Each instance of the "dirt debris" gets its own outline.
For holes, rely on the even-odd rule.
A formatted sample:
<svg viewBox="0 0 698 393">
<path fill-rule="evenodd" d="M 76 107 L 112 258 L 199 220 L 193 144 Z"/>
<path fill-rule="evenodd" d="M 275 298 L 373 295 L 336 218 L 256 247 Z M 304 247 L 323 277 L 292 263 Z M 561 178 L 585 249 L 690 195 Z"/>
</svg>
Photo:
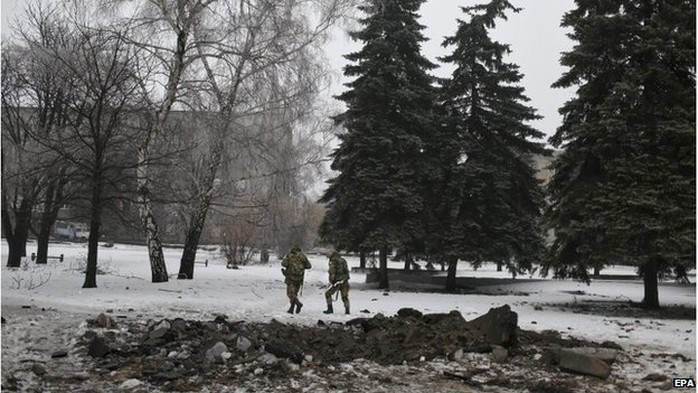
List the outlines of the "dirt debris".
<svg viewBox="0 0 698 393">
<path fill-rule="evenodd" d="M 96 320 L 89 320 L 78 328 L 67 358 L 55 360 L 56 364 L 27 361 L 12 367 L 3 367 L 3 391 L 146 392 L 324 392 L 328 391 L 429 393 L 434 392 L 515 392 L 526 390 L 533 392 L 576 392 L 639 391 L 647 384 L 661 385 L 668 382 L 656 380 L 635 381 L 624 378 L 622 367 L 633 362 L 622 351 L 612 367 L 612 376 L 607 380 L 562 372 L 552 360 L 546 358 L 549 348 L 600 347 L 620 349 L 614 342 L 597 343 L 563 338 L 555 331 L 534 332 L 518 329 L 515 324 L 496 340 L 484 327 L 498 324 L 502 319 L 512 321 L 511 309 L 502 306 L 485 319 L 466 321 L 460 313 L 423 314 L 416 310 L 402 309 L 394 316 L 375 315 L 369 318 L 359 318 L 343 323 L 320 320 L 313 326 L 285 324 L 275 320 L 265 323 L 230 320 L 222 315 L 210 320 L 119 318 L 109 328 L 101 327 Z M 505 348 L 506 357 L 494 361 L 492 348 Z"/>
</svg>

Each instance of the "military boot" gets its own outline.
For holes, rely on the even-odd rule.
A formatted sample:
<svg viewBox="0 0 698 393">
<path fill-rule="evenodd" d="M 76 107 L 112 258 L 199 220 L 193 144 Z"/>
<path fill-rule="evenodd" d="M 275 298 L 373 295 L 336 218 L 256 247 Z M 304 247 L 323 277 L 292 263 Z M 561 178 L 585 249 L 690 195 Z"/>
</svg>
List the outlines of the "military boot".
<svg viewBox="0 0 698 393">
<path fill-rule="evenodd" d="M 323 311 L 324 314 L 332 314 L 333 312 L 333 307 L 330 303 L 329 305 L 328 303 L 327 310 Z"/>
<path fill-rule="evenodd" d="M 303 306 L 303 305 L 300 301 L 296 300 L 295 306 L 296 305 L 295 311 L 296 315 L 298 313 L 300 313 L 301 309 Z"/>
<path fill-rule="evenodd" d="M 290 307 L 287 312 L 291 314 L 293 314 L 294 310 L 295 303 L 293 302 L 292 301 Z"/>
<path fill-rule="evenodd" d="M 350 305 L 348 300 L 344 305 L 345 309 L 345 314 L 350 314 Z"/>
</svg>

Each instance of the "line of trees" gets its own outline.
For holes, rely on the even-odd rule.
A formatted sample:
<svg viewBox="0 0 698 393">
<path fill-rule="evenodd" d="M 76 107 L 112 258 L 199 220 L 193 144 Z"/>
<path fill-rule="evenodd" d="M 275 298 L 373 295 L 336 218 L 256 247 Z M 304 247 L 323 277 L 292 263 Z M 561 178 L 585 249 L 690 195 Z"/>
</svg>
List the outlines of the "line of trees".
<svg viewBox="0 0 698 393">
<path fill-rule="evenodd" d="M 82 218 L 90 223 L 85 288 L 95 287 L 98 243 L 105 210 L 128 222 L 127 207 L 136 206 L 148 250 L 153 282 L 166 282 L 169 278 L 163 254 L 158 212 L 176 215 L 183 220 L 185 245 L 178 277 L 192 279 L 196 252 L 206 220 L 212 209 L 229 218 L 272 228 L 259 217 L 274 217 L 277 223 L 260 245 L 284 252 L 290 239 L 278 244 L 275 237 L 294 229 L 283 220 L 287 213 L 273 207 L 303 198 L 298 186 L 308 168 L 319 165 L 320 148 L 313 135 L 330 130 L 331 123 L 312 121 L 318 114 L 314 99 L 328 82 L 328 67 L 321 52 L 330 28 L 341 21 L 352 9 L 350 0 L 311 1 L 307 2 L 254 0 L 235 2 L 213 0 L 68 1 L 54 6 L 44 2 L 32 3 L 14 29 L 14 36 L 3 41 L 2 75 L 3 121 L 2 229 L 9 245 L 8 267 L 19 266 L 36 213 L 42 209 L 39 260 L 45 263 L 48 235 L 61 207 L 69 205 L 86 214 Z M 292 240 L 303 243 L 305 233 Z"/>
<path fill-rule="evenodd" d="M 508 0 L 493 0 L 481 5 L 462 7 L 465 16 L 454 35 L 444 39 L 443 45 L 454 50 L 440 61 L 455 66 L 451 77 L 437 80 L 428 73 L 435 67 L 419 53 L 423 27 L 418 22 L 418 9 L 425 0 L 372 0 L 359 7 L 365 16 L 352 37 L 365 45 L 357 52 L 344 56 L 353 63 L 345 68 L 345 75 L 353 78 L 339 98 L 348 108 L 334 120 L 344 128 L 338 148 L 332 153 L 332 168 L 338 172 L 320 200 L 329 206 L 320 230 L 323 239 L 345 250 L 379 253 L 379 288 L 388 288 L 387 253 L 395 248 L 408 260 L 416 255 L 448 266 L 446 290 L 454 290 L 456 266 L 460 259 L 476 266 L 486 261 L 499 263 L 515 275 L 531 271 L 534 263 L 541 263 L 546 274 L 552 270 L 556 276 L 589 280 L 587 269 L 615 263 L 637 265 L 645 283 L 644 306 L 658 308 L 657 277 L 672 267 L 691 268 L 695 262 L 695 3 L 690 1 L 577 1 L 577 8 L 565 14 L 562 25 L 572 29 L 571 38 L 579 43 L 560 60 L 569 69 L 553 87 L 579 86 L 576 96 L 560 109 L 565 121 L 549 142 L 562 151 L 552 167 L 555 173 L 546 191 L 534 177 L 533 155 L 550 155 L 540 140 L 543 134 L 529 125 L 539 116 L 527 103 L 517 65 L 504 61 L 510 46 L 492 40 L 489 33 L 510 12 L 519 12 Z M 543 234 L 554 229 L 555 241 L 547 251 Z"/>
<path fill-rule="evenodd" d="M 550 154 L 531 122 L 539 117 L 526 98 L 517 65 L 506 62 L 509 46 L 491 39 L 490 31 L 517 8 L 506 0 L 465 7 L 455 33 L 442 42 L 453 52 L 439 60 L 455 68 L 449 78 L 437 79 L 430 74 L 437 67 L 419 52 L 424 38 L 417 14 L 424 0 L 368 0 L 359 7 L 364 15 L 352 37 L 365 45 L 349 55 L 345 75 L 354 78 L 338 98 L 347 108 L 332 120 L 344 130 L 330 159 L 336 174 L 321 199 L 327 207 L 318 235 L 339 249 L 379 254 L 380 288 L 388 288 L 387 259 L 392 249 L 404 256 L 406 269 L 418 257 L 448 267 L 446 290 L 456 290 L 456 264 L 494 262 L 516 275 L 532 271 L 533 263 L 542 263 L 543 273 L 589 281 L 588 271 L 617 263 L 636 265 L 645 282 L 644 306 L 659 307 L 657 278 L 673 268 L 691 268 L 695 262 L 695 3 L 685 0 L 599 2 L 579 0 L 562 22 L 578 45 L 560 57 L 567 70 L 553 87 L 578 87 L 576 96 L 560 108 L 565 120 L 548 142 L 561 151 L 554 162 L 552 179 L 545 191 L 534 177 L 533 156 Z M 244 260 L 246 244 L 283 251 L 314 236 L 306 228 L 322 214 L 301 194 L 308 168 L 325 160 L 314 135 L 332 127 L 318 119 L 317 95 L 328 79 L 321 52 L 330 29 L 353 11 L 352 0 L 275 1 L 171 0 L 114 0 L 95 2 L 84 0 L 53 6 L 38 2 L 31 6 L 12 39 L 2 41 L 2 231 L 9 245 L 8 266 L 20 265 L 30 231 L 38 237 L 37 263 L 46 263 L 50 230 L 62 205 L 77 206 L 91 225 L 85 287 L 96 287 L 97 245 L 105 211 L 130 222 L 125 206 L 138 208 L 138 225 L 147 243 L 153 283 L 168 281 L 159 223 L 164 214 L 181 220 L 184 245 L 178 277 L 193 279 L 196 250 L 207 221 L 213 219 L 233 261 Z M 551 229 L 555 235 L 551 247 L 545 247 L 544 234 Z"/>
<path fill-rule="evenodd" d="M 495 1 L 486 6 L 463 7 L 469 21 L 460 21 L 455 35 L 444 40 L 444 46 L 454 47 L 452 54 L 440 60 L 455 65 L 451 78 L 437 81 L 428 72 L 435 67 L 420 54 L 420 42 L 425 41 L 416 14 L 423 0 L 374 1 L 361 8 L 368 16 L 360 21 L 364 28 L 352 36 L 366 43 L 361 51 L 345 56 L 358 64 L 346 67 L 345 74 L 356 78 L 338 98 L 347 104 L 347 111 L 335 119 L 348 131 L 340 136 L 341 144 L 333 154 L 332 168 L 340 172 L 330 183 L 322 200 L 330 205 L 321 228 L 324 239 L 349 250 L 379 250 L 380 288 L 388 288 L 387 253 L 398 248 L 406 257 L 425 256 L 430 262 L 448 265 L 446 290 L 455 291 L 456 266 L 459 260 L 471 261 L 476 267 L 486 261 L 501 263 L 515 275 L 526 271 L 543 255 L 544 249 L 540 216 L 543 206 L 543 194 L 530 163 L 533 154 L 548 154 L 542 143 L 528 140 L 543 135 L 525 123 L 538 118 L 534 109 L 525 105 L 527 99 L 518 83 L 522 77 L 516 66 L 503 61 L 509 46 L 493 41 L 488 33 L 507 10 L 518 11 L 506 1 Z"/>
</svg>

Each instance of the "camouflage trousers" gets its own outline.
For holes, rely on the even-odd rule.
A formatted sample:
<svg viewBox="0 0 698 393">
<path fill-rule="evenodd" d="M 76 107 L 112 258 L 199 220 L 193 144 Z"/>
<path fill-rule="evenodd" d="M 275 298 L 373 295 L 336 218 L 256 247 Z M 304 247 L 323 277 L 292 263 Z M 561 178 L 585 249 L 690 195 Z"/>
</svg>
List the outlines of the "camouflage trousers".
<svg viewBox="0 0 698 393">
<path fill-rule="evenodd" d="M 290 281 L 286 281 L 286 285 L 287 295 L 291 303 L 295 303 L 296 299 L 297 301 L 299 291 L 302 285 L 302 282 Z"/>
<path fill-rule="evenodd" d="M 327 305 L 332 305 L 333 301 L 332 300 L 332 296 L 338 291 L 340 292 L 343 303 L 347 305 L 349 300 L 348 295 L 350 287 L 348 282 L 345 282 L 329 288 L 325 293 L 325 297 L 326 299 Z"/>
</svg>

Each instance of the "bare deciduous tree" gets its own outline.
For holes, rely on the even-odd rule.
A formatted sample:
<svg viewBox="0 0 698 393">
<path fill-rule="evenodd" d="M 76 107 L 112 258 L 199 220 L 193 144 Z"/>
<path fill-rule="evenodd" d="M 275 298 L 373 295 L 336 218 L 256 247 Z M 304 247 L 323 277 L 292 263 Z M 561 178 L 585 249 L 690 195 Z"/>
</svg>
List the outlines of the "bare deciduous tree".
<svg viewBox="0 0 698 393">
<path fill-rule="evenodd" d="M 23 25 L 14 27 L 15 40 L 13 42 L 14 50 L 10 50 L 4 61 L 8 69 L 19 84 L 15 88 L 22 86 L 19 90 L 7 91 L 3 100 L 5 123 L 14 132 L 23 132 L 32 137 L 45 137 L 64 127 L 68 119 L 67 100 L 72 90 L 70 85 L 71 81 L 60 76 L 59 66 L 46 54 L 51 51 L 59 52 L 70 50 L 69 30 L 60 16 L 60 9 L 42 2 L 27 6 Z M 69 180 L 69 166 L 51 153 L 25 152 L 32 155 L 31 160 L 34 171 L 23 175 L 37 177 L 39 181 L 38 186 L 37 204 L 40 208 L 37 227 L 32 225 L 31 229 L 37 238 L 36 264 L 45 264 L 47 260 L 49 238 L 60 208 L 70 199 Z"/>
<path fill-rule="evenodd" d="M 269 151 L 275 149 L 287 152 L 293 145 L 293 126 L 309 115 L 319 91 L 325 81 L 326 71 L 323 66 L 321 45 L 325 43 L 329 29 L 350 10 L 350 2 L 345 0 L 333 0 L 321 2 L 267 1 L 242 1 L 239 5 L 223 2 L 211 4 L 207 9 L 206 22 L 195 25 L 193 32 L 199 57 L 196 63 L 201 73 L 202 85 L 185 98 L 188 106 L 216 114 L 218 121 L 208 128 L 208 164 L 200 179 L 199 192 L 193 200 L 184 252 L 180 264 L 180 276 L 192 279 L 196 250 L 212 200 L 215 180 L 224 154 L 229 150 L 245 150 L 268 163 L 284 166 L 277 172 L 294 173 L 289 167 L 293 158 L 281 156 L 281 160 L 269 161 Z"/>
<path fill-rule="evenodd" d="M 53 49 L 45 54 L 61 66 L 59 76 L 70 81 L 74 93 L 66 105 L 71 115 L 65 125 L 54 134 L 34 136 L 44 149 L 55 154 L 61 159 L 71 164 L 74 169 L 71 178 L 77 183 L 82 185 L 77 203 L 83 201 L 88 212 L 90 233 L 88 241 L 88 252 L 84 288 L 96 288 L 97 256 L 102 216 L 109 200 L 124 194 L 123 183 L 133 176 L 137 162 L 130 158 L 139 141 L 140 128 L 126 121 L 136 110 L 140 97 L 136 95 L 139 90 L 138 81 L 133 78 L 133 66 L 138 52 L 120 34 L 74 23 L 72 34 L 73 45 L 71 51 Z"/>
</svg>

